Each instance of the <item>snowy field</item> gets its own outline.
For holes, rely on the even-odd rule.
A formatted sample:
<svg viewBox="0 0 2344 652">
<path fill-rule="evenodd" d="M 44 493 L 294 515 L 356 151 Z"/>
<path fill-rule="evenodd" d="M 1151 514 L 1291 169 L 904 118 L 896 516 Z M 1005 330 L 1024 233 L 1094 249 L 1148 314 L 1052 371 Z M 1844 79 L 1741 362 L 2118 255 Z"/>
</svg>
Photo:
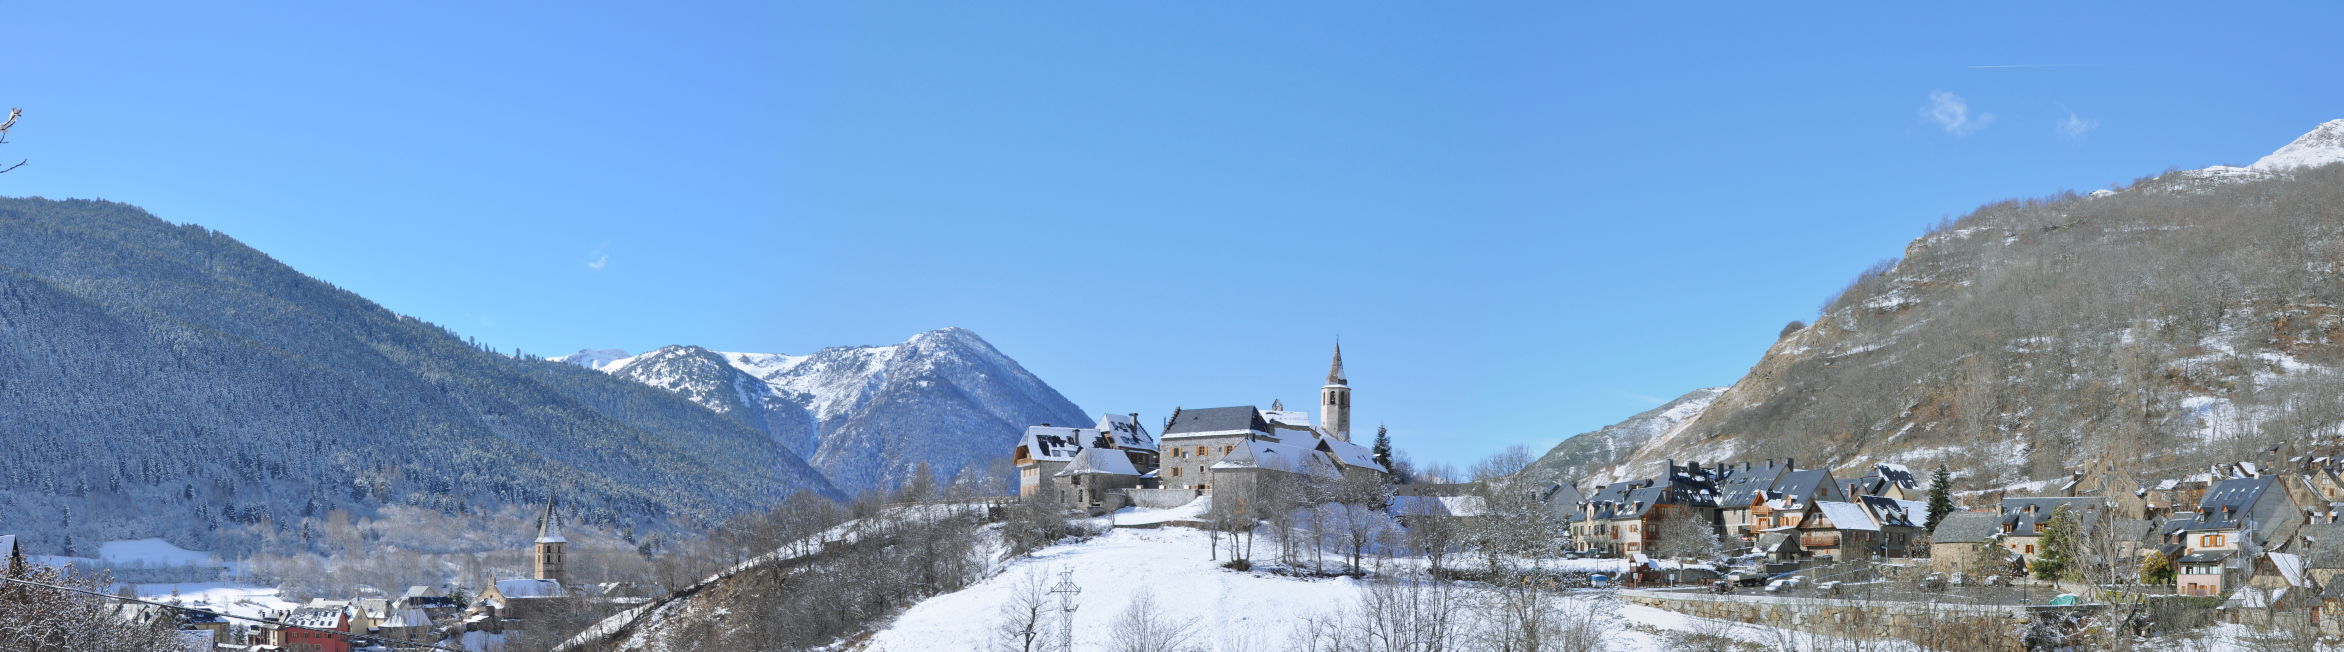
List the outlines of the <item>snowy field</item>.
<svg viewBox="0 0 2344 652">
<path fill-rule="evenodd" d="M 1073 570 L 1071 579 L 1081 590 L 1073 620 L 1075 649 L 1103 649 L 1108 644 L 1112 624 L 1143 590 L 1150 592 L 1161 613 L 1172 619 L 1194 621 L 1198 645 L 1215 651 L 1287 649 L 1300 622 L 1354 607 L 1366 583 L 1352 578 L 1304 578 L 1224 569 L 1207 557 L 1210 542 L 1204 532 L 1183 528 L 1158 529 L 1118 529 L 1092 540 L 1049 547 L 1003 565 L 998 574 L 960 591 L 931 598 L 912 607 L 868 640 L 865 650 L 891 652 L 992 649 L 1000 639 L 995 629 L 1018 584 L 1030 573 L 1041 573 L 1054 584 L 1061 570 Z M 1776 639 L 1769 628 L 1708 621 L 1647 607 L 1617 606 L 1618 627 L 1605 641 L 1611 651 L 1671 650 L 1668 632 L 1698 631 L 1721 634 L 1763 646 Z M 1572 609 L 1610 602 L 1602 591 L 1574 595 Z M 1617 570 L 1621 561 L 1570 562 L 1587 570 Z M 1254 550 L 1261 558 L 1274 543 L 1266 540 Z"/>
</svg>

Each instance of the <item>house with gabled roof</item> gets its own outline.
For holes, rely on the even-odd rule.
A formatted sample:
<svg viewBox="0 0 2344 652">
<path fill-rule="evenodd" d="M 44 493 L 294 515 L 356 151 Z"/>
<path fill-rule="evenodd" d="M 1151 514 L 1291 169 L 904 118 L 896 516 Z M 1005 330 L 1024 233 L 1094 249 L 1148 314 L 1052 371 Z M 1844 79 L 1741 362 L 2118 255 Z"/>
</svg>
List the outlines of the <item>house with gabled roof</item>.
<svg viewBox="0 0 2344 652">
<path fill-rule="evenodd" d="M 1756 529 L 1752 510 L 1767 499 L 1767 495 L 1793 467 L 1793 459 L 1786 458 L 1782 460 L 1766 459 L 1763 464 L 1744 463 L 1723 466 L 1723 475 L 1717 486 L 1717 507 L 1721 524 L 1729 548 L 1741 548 L 1755 544 Z"/>
<path fill-rule="evenodd" d="M 1580 512 L 1569 519 L 1573 547 L 1582 552 L 1616 555 L 1631 555 L 1649 552 L 1661 544 L 1659 526 L 1664 521 L 1677 518 L 1696 518 L 1717 527 L 1717 467 L 1704 467 L 1695 461 L 1680 465 L 1671 460 L 1664 460 L 1661 473 L 1654 477 L 1613 483 L 1597 491 L 1581 507 Z"/>
<path fill-rule="evenodd" d="M 1973 561 L 1978 557 L 1977 550 L 1982 547 L 1998 545 L 1996 540 L 2000 535 L 2000 516 L 1994 511 L 1969 511 L 1949 513 L 1928 536 L 1932 570 L 1939 572 L 1979 572 L 1984 569 L 1971 568 Z"/>
<path fill-rule="evenodd" d="M 1880 545 L 1882 527 L 1861 503 L 1833 500 L 1818 500 L 1805 503 L 1802 515 L 1793 526 L 1799 534 L 1801 547 L 1814 557 L 1842 561 L 1868 558 Z"/>
<path fill-rule="evenodd" d="M 2025 563 L 2030 564 L 2040 555 L 2043 530 L 2059 508 L 2065 507 L 2075 513 L 2080 533 L 2088 535 L 2094 530 L 2102 512 L 2108 508 L 2106 502 L 2098 497 L 2023 497 L 2019 498 L 2004 498 L 1999 504 L 1997 514 L 1999 522 L 2000 544 L 2011 552 L 2018 554 Z"/>
<path fill-rule="evenodd" d="M 2186 595 L 2223 595 L 2252 577 L 2257 562 L 2267 548 L 2284 542 L 2304 520 L 2286 489 L 2277 487 L 2277 476 L 2226 478 L 2207 491 L 2194 513 L 2168 521 L 2165 531 L 2170 540 L 2183 546 L 2185 555 L 2177 561 L 2177 590 Z"/>
<path fill-rule="evenodd" d="M 1141 479 L 1159 466 L 1159 443 L 1139 421 L 1137 413 L 1103 415 L 1095 426 L 1088 428 L 1055 426 L 1044 424 L 1029 427 L 1013 451 L 1013 462 L 1019 470 L 1019 491 L 1021 497 L 1031 497 L 1046 489 L 1071 489 L 1066 476 L 1060 473 L 1083 452 L 1090 449 L 1106 449 L 1125 457 L 1129 465 L 1135 469 L 1134 479 Z M 1102 462 L 1092 461 L 1095 469 Z"/>
<path fill-rule="evenodd" d="M 1124 505 L 1113 497 L 1116 492 L 1138 487 L 1142 484 L 1142 473 L 1121 450 L 1094 447 L 1080 450 L 1066 466 L 1054 474 L 1054 480 L 1065 483 L 1061 495 L 1071 502 L 1076 508 L 1095 513 L 1099 511 L 1117 509 Z"/>
</svg>

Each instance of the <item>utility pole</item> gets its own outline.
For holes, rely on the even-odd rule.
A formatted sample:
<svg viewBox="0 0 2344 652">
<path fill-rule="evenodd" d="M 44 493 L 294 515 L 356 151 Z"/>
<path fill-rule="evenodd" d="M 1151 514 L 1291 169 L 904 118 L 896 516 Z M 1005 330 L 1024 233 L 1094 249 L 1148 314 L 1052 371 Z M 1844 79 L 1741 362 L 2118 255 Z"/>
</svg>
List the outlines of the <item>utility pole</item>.
<svg viewBox="0 0 2344 652">
<path fill-rule="evenodd" d="M 1075 649 L 1073 643 L 1072 615 L 1078 608 L 1075 598 L 1082 590 L 1071 581 L 1072 569 L 1062 569 L 1060 582 L 1053 586 L 1049 592 L 1058 596 L 1060 610 L 1062 614 L 1062 649 L 1070 652 Z"/>
</svg>

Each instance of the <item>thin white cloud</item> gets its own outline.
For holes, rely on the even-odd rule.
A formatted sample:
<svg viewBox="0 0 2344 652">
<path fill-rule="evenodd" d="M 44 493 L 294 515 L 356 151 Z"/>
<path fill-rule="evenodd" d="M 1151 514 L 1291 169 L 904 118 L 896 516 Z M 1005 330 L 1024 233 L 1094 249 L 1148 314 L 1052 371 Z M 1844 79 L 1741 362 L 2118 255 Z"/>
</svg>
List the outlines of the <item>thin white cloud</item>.
<svg viewBox="0 0 2344 652">
<path fill-rule="evenodd" d="M 1994 114 L 1981 112 L 1972 116 L 1966 100 L 1956 94 L 1940 90 L 1934 90 L 1929 93 L 1929 105 L 1920 110 L 1920 116 L 1938 125 L 1946 132 L 1956 136 L 1965 136 L 1988 126 L 1994 119 Z"/>
<path fill-rule="evenodd" d="M 595 254 L 594 259 L 585 263 L 587 268 L 594 270 L 602 270 L 607 264 L 610 257 L 606 254 Z"/>
<path fill-rule="evenodd" d="M 2083 67 L 2088 64 L 2060 63 L 2025 63 L 2019 64 L 1971 65 L 1966 67 L 1972 69 L 2014 69 L 2037 68 L 2056 68 Z"/>
<path fill-rule="evenodd" d="M 1653 406 L 1658 406 L 1667 403 L 1669 399 L 1655 396 L 1639 394 L 1628 394 L 1626 398 L 1642 403 Z"/>
<path fill-rule="evenodd" d="M 2063 136 L 2072 139 L 2079 139 L 2097 128 L 2100 124 L 2097 119 L 2081 117 L 2063 104 L 2061 106 L 2067 115 L 2056 123 L 2056 131 Z"/>
</svg>

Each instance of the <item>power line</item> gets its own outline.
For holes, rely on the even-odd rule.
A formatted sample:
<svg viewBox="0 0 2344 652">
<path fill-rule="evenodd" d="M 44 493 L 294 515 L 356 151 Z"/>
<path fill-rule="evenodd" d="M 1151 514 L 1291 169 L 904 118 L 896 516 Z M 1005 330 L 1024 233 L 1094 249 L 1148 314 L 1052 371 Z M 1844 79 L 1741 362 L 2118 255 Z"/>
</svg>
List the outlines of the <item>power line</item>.
<svg viewBox="0 0 2344 652">
<path fill-rule="evenodd" d="M 241 620 L 264 624 L 273 624 L 289 629 L 296 629 L 341 636 L 347 639 L 359 639 L 387 642 L 406 647 L 414 647 L 451 652 L 470 652 L 459 648 L 451 648 L 438 645 L 372 635 L 361 636 L 351 632 L 323 629 L 236 615 L 197 608 L 104 593 L 75 587 L 55 585 L 9 577 L 0 576 L 1 581 L 40 587 L 114 600 L 162 607 L 184 612 L 202 613 L 223 618 Z"/>
</svg>

